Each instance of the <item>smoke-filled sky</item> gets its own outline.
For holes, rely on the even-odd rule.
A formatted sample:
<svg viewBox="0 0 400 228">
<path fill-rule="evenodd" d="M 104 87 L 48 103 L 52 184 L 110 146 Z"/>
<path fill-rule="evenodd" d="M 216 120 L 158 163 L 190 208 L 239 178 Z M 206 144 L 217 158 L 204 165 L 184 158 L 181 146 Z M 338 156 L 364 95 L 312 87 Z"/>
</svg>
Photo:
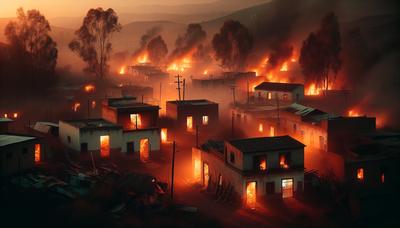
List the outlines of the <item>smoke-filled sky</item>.
<svg viewBox="0 0 400 228">
<path fill-rule="evenodd" d="M 139 0 L 0 0 L 0 18 L 9 17 L 14 17 L 17 8 L 20 7 L 27 9 L 35 8 L 39 10 L 49 17 L 71 17 L 80 16 L 86 12 L 88 8 L 99 7 L 107 8 L 111 7 L 120 12 L 130 12 L 134 11 L 135 7 L 146 5 L 167 5 L 190 4 L 208 3 L 218 1 L 216 0 L 145 0 L 147 1 Z"/>
</svg>

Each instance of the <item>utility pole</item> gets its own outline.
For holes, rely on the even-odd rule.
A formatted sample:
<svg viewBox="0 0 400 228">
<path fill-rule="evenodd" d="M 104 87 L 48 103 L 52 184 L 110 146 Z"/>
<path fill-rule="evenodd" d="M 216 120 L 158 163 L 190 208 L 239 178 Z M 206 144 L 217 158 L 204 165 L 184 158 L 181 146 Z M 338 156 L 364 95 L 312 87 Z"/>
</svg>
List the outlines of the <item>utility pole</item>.
<svg viewBox="0 0 400 228">
<path fill-rule="evenodd" d="M 232 130 L 231 128 L 232 133 L 231 131 L 232 135 L 232 139 L 234 136 L 234 111 L 232 111 L 232 118 L 231 122 L 232 120 L 231 124 Z"/>
<path fill-rule="evenodd" d="M 173 152 L 172 156 L 173 154 L 172 159 L 172 171 L 171 186 L 171 199 L 173 199 L 174 195 L 174 169 L 175 157 L 176 147 L 176 143 L 177 142 L 173 141 Z"/>
<path fill-rule="evenodd" d="M 174 82 L 177 84 L 177 88 L 178 92 L 179 101 L 181 101 L 181 84 L 182 82 L 180 81 L 181 77 L 179 74 L 176 76 L 174 77 L 177 78 L 177 81 Z"/>
<path fill-rule="evenodd" d="M 237 86 L 233 85 L 231 87 L 233 98 L 233 104 L 236 105 L 235 89 L 235 87 Z"/>
<path fill-rule="evenodd" d="M 159 99 L 159 103 L 161 107 L 162 100 L 161 102 L 162 96 L 162 82 L 160 82 L 160 88 L 159 92 L 160 90 Z"/>
<path fill-rule="evenodd" d="M 183 80 L 183 102 L 185 99 L 186 86 L 186 82 L 184 78 Z"/>
</svg>

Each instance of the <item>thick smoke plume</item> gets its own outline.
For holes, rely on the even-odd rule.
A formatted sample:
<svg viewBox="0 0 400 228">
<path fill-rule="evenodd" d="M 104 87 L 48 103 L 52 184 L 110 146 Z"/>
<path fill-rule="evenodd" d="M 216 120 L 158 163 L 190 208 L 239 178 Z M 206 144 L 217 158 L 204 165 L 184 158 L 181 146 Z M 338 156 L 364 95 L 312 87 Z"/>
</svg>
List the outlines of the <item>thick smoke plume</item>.
<svg viewBox="0 0 400 228">
<path fill-rule="evenodd" d="M 189 24 L 184 35 L 177 38 L 175 44 L 175 48 L 172 53 L 170 57 L 171 62 L 172 61 L 177 58 L 180 58 L 184 56 L 195 49 L 205 41 L 207 35 L 200 24 Z"/>
<path fill-rule="evenodd" d="M 133 57 L 135 57 L 139 56 L 142 52 L 146 50 L 147 48 L 148 43 L 154 38 L 158 36 L 161 31 L 161 28 L 159 27 L 154 27 L 148 30 L 147 30 L 145 34 L 143 34 L 140 40 L 139 48 L 134 52 Z"/>
<path fill-rule="evenodd" d="M 164 59 L 168 52 L 168 49 L 166 44 L 163 38 L 159 35 L 152 39 L 151 39 L 147 45 L 147 51 L 149 55 L 149 58 L 152 63 L 157 65 L 161 63 Z"/>
</svg>

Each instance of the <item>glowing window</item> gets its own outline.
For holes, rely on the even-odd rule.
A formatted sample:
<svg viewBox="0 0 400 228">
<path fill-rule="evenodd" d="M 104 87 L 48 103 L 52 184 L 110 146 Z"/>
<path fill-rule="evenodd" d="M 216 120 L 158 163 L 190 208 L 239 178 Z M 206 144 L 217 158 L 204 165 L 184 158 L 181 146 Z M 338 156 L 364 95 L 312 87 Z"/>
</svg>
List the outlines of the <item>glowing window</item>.
<svg viewBox="0 0 400 228">
<path fill-rule="evenodd" d="M 270 136 L 273 137 L 275 136 L 275 128 L 272 126 L 270 126 Z"/>
<path fill-rule="evenodd" d="M 267 162 L 266 158 L 261 158 L 259 164 L 259 168 L 261 171 L 265 171 L 267 168 Z"/>
<path fill-rule="evenodd" d="M 363 168 L 359 168 L 358 170 L 357 168 L 357 178 L 359 181 L 363 181 L 364 179 L 364 172 Z"/>
<path fill-rule="evenodd" d="M 161 140 L 163 143 L 167 142 L 167 128 L 162 128 L 161 131 Z"/>
<path fill-rule="evenodd" d="M 149 139 L 141 139 L 140 142 L 140 160 L 143 162 L 147 162 L 149 159 L 149 149 L 150 151 Z"/>
<path fill-rule="evenodd" d="M 41 145 L 39 144 L 35 144 L 34 151 L 35 153 L 34 154 L 35 162 L 37 163 L 41 161 Z"/>
<path fill-rule="evenodd" d="M 272 93 L 270 92 L 268 92 L 267 96 L 270 101 L 272 98 Z"/>
<path fill-rule="evenodd" d="M 261 122 L 258 127 L 258 131 L 262 133 L 263 131 L 263 125 Z"/>
<path fill-rule="evenodd" d="M 194 161 L 194 179 L 195 181 L 199 181 L 200 183 L 201 179 L 201 160 L 199 158 L 195 158 Z"/>
<path fill-rule="evenodd" d="M 255 209 L 256 207 L 256 182 L 254 181 L 250 182 L 248 182 L 246 188 L 246 203 L 247 207 L 252 208 L 250 209 Z"/>
<path fill-rule="evenodd" d="M 381 175 L 381 182 L 382 184 L 385 183 L 385 175 L 383 172 Z"/>
<path fill-rule="evenodd" d="M 286 155 L 281 154 L 279 157 L 279 163 L 280 167 L 285 169 L 289 168 L 289 165 L 288 164 Z"/>
<path fill-rule="evenodd" d="M 293 197 L 293 179 L 282 179 L 282 198 L 289 198 Z"/>
<path fill-rule="evenodd" d="M 193 117 L 191 116 L 187 116 L 187 122 L 186 120 L 187 127 L 187 131 L 192 131 L 193 129 Z"/>
<path fill-rule="evenodd" d="M 208 125 L 209 119 L 209 117 L 207 116 L 202 116 L 202 124 L 204 125 Z"/>
<path fill-rule="evenodd" d="M 133 127 L 137 129 L 140 128 L 141 128 L 142 124 L 141 118 L 140 114 L 131 114 L 130 116 L 130 120 Z"/>
<path fill-rule="evenodd" d="M 204 163 L 203 168 L 204 181 L 204 185 L 207 189 L 208 186 L 210 177 L 209 172 L 209 167 L 207 163 Z"/>
<path fill-rule="evenodd" d="M 103 136 L 100 136 L 100 156 L 104 158 L 105 158 L 109 157 L 110 153 L 110 147 L 109 136 L 107 135 Z"/>
</svg>

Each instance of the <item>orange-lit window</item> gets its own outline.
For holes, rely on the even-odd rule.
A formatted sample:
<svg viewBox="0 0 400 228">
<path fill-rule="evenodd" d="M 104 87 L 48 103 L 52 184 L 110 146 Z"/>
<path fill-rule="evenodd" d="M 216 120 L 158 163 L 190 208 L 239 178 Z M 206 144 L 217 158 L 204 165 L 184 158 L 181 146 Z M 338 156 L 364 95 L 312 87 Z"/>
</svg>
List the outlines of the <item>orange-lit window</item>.
<svg viewBox="0 0 400 228">
<path fill-rule="evenodd" d="M 110 147 L 109 136 L 107 135 L 103 136 L 100 136 L 100 156 L 104 158 L 105 158 L 109 157 L 110 153 Z"/>
<path fill-rule="evenodd" d="M 210 176 L 209 171 L 209 167 L 207 163 L 204 163 L 203 167 L 204 183 L 203 183 L 206 188 L 208 187 Z"/>
<path fill-rule="evenodd" d="M 4 118 L 8 118 L 8 114 L 6 112 L 4 115 Z"/>
<path fill-rule="evenodd" d="M 267 162 L 266 158 L 261 158 L 259 164 L 259 168 L 261 171 L 265 171 L 267 168 Z"/>
<path fill-rule="evenodd" d="M 209 117 L 207 116 L 202 116 L 202 124 L 204 125 L 208 125 L 209 119 Z"/>
<path fill-rule="evenodd" d="M 193 129 L 193 117 L 191 116 L 187 116 L 187 122 L 186 120 L 187 126 L 187 131 L 192 131 Z"/>
<path fill-rule="evenodd" d="M 167 128 L 162 128 L 161 131 L 161 140 L 163 143 L 167 142 Z"/>
<path fill-rule="evenodd" d="M 141 118 L 140 114 L 131 114 L 130 116 L 130 120 L 133 127 L 137 129 L 140 128 L 141 128 L 142 124 Z"/>
<path fill-rule="evenodd" d="M 282 179 L 282 198 L 289 198 L 293 197 L 293 179 Z"/>
<path fill-rule="evenodd" d="M 364 179 L 364 172 L 363 168 L 359 168 L 358 170 L 357 168 L 357 178 L 359 181 L 363 181 Z"/>
<path fill-rule="evenodd" d="M 218 185 L 221 186 L 222 186 L 223 182 L 223 180 L 222 175 L 219 175 L 218 181 Z"/>
<path fill-rule="evenodd" d="M 254 181 L 250 182 L 248 182 L 246 188 L 246 206 L 251 209 L 255 209 L 256 207 L 256 182 Z"/>
<path fill-rule="evenodd" d="M 273 137 L 275 136 L 275 128 L 272 126 L 270 126 L 270 136 Z"/>
<path fill-rule="evenodd" d="M 150 151 L 149 139 L 141 139 L 140 142 L 140 160 L 143 162 L 147 162 L 149 159 L 149 149 Z"/>
<path fill-rule="evenodd" d="M 262 133 L 263 131 L 263 125 L 261 122 L 258 127 L 258 131 Z"/>
<path fill-rule="evenodd" d="M 92 109 L 94 109 L 96 106 L 96 101 L 92 101 L 91 104 Z"/>
<path fill-rule="evenodd" d="M 35 144 L 34 151 L 35 153 L 34 154 L 35 162 L 37 163 L 41 161 L 41 145 L 39 144 Z"/>
<path fill-rule="evenodd" d="M 285 168 L 285 169 L 289 168 L 289 167 L 286 155 L 281 154 L 279 157 L 279 164 L 281 168 Z"/>
<path fill-rule="evenodd" d="M 381 182 L 382 184 L 385 183 L 385 175 L 383 172 L 381 175 Z"/>
<path fill-rule="evenodd" d="M 201 160 L 199 158 L 195 158 L 194 161 L 194 165 L 193 169 L 194 169 L 193 171 L 194 179 L 197 183 L 197 181 L 200 182 L 201 180 Z"/>
<path fill-rule="evenodd" d="M 268 92 L 267 95 L 268 100 L 271 100 L 272 98 L 272 93 L 270 92 Z"/>
<path fill-rule="evenodd" d="M 18 118 L 18 113 L 13 113 L 13 118 Z"/>
</svg>

